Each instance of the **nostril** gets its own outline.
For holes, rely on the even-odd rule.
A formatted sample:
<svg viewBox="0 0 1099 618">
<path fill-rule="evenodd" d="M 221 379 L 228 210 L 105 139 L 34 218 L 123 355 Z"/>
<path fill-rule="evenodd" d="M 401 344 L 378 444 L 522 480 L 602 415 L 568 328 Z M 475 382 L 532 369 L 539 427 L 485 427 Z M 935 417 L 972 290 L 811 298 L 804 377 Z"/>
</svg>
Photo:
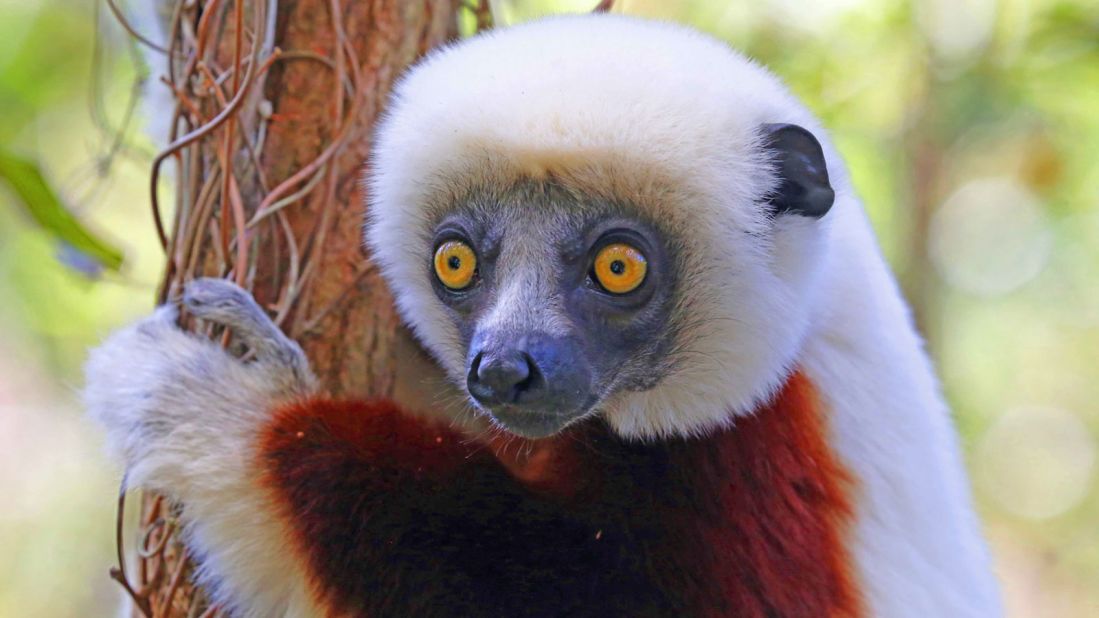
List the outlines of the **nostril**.
<svg viewBox="0 0 1099 618">
<path fill-rule="evenodd" d="M 518 355 L 510 355 L 508 356 L 495 356 L 483 359 L 478 368 L 477 375 L 480 382 L 488 386 L 501 395 L 505 394 L 518 384 L 529 378 L 529 366 L 525 359 Z"/>
<path fill-rule="evenodd" d="M 469 371 L 467 377 L 467 382 L 474 383 L 478 381 L 478 375 L 483 356 L 483 352 L 479 352 L 470 364 Z"/>
<path fill-rule="evenodd" d="M 542 376 L 536 364 L 529 354 L 522 353 L 522 361 L 525 363 L 526 377 L 514 385 L 516 399 L 521 393 L 536 389 L 542 382 Z"/>
</svg>

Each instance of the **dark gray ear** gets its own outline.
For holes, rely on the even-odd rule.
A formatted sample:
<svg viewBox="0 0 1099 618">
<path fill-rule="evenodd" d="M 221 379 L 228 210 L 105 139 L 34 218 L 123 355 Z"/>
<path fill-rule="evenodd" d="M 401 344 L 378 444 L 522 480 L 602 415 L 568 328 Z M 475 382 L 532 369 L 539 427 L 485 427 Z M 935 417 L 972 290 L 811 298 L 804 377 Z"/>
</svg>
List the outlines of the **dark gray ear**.
<svg viewBox="0 0 1099 618">
<path fill-rule="evenodd" d="M 769 199 L 775 215 L 789 213 L 816 218 L 824 216 L 832 206 L 834 199 L 834 191 L 830 185 L 823 151 L 817 139 L 807 130 L 796 124 L 766 124 L 761 127 L 764 148 L 771 156 L 779 176 L 779 184 Z"/>
</svg>

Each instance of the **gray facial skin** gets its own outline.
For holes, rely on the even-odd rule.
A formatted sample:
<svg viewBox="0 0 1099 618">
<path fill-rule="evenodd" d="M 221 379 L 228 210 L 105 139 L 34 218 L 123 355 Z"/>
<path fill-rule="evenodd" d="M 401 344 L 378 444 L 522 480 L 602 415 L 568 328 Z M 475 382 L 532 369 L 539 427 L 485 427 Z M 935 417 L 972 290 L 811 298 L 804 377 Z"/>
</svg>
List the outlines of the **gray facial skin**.
<svg viewBox="0 0 1099 618">
<path fill-rule="evenodd" d="M 597 413 L 601 403 L 616 391 L 650 389 L 670 369 L 669 350 L 674 348 L 676 329 L 677 246 L 652 222 L 643 220 L 628 206 L 590 202 L 547 183 L 528 183 L 503 193 L 477 192 L 447 211 L 436 224 L 426 272 L 456 325 L 466 350 L 467 389 L 472 399 L 509 431 L 531 439 L 552 435 L 578 419 Z M 634 291 L 616 296 L 602 288 L 592 275 L 593 261 L 600 248 L 621 241 L 641 250 L 649 264 L 644 282 Z M 472 247 L 477 256 L 477 274 L 469 286 L 455 292 L 439 282 L 430 259 L 438 245 L 458 239 Z"/>
</svg>

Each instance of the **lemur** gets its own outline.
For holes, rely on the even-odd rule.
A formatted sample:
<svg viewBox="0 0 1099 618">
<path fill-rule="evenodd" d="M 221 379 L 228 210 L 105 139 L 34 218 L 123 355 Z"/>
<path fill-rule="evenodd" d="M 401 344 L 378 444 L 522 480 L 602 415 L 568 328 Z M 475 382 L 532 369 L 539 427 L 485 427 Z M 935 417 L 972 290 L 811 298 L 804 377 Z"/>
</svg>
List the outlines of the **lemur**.
<svg viewBox="0 0 1099 618">
<path fill-rule="evenodd" d="M 199 559 L 197 581 L 236 616 L 994 616 L 1000 613 L 997 588 L 974 512 L 949 415 L 929 363 L 838 154 L 813 116 L 767 71 L 704 34 L 676 25 L 619 16 L 558 17 L 486 33 L 430 54 L 401 79 L 377 132 L 368 174 L 367 245 L 395 296 L 403 318 L 481 417 L 518 446 L 500 450 L 446 422 L 400 410 L 393 402 L 326 399 L 298 345 L 281 333 L 248 293 L 225 281 L 201 278 L 187 285 L 180 304 L 192 315 L 231 328 L 256 354 L 249 363 L 178 327 L 173 303 L 109 338 L 87 362 L 86 406 L 107 431 L 109 447 L 126 466 L 129 486 L 155 489 L 181 503 L 186 542 Z"/>
</svg>

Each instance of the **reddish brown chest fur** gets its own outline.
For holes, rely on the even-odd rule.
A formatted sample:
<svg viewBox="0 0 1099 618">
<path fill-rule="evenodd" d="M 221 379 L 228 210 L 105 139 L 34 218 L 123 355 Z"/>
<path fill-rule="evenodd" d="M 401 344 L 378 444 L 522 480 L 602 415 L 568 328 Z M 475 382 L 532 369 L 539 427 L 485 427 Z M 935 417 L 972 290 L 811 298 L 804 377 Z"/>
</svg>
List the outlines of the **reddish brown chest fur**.
<svg viewBox="0 0 1099 618">
<path fill-rule="evenodd" d="M 860 611 L 844 542 L 851 515 L 848 477 L 827 445 L 826 431 L 810 382 L 795 374 L 772 405 L 707 438 L 641 444 L 620 439 L 596 422 L 549 441 L 511 446 L 506 451 L 530 454 L 499 458 L 440 428 L 427 426 L 382 403 L 311 401 L 281 409 L 261 444 L 265 480 L 279 504 L 326 606 L 370 616 L 854 616 Z"/>
</svg>

